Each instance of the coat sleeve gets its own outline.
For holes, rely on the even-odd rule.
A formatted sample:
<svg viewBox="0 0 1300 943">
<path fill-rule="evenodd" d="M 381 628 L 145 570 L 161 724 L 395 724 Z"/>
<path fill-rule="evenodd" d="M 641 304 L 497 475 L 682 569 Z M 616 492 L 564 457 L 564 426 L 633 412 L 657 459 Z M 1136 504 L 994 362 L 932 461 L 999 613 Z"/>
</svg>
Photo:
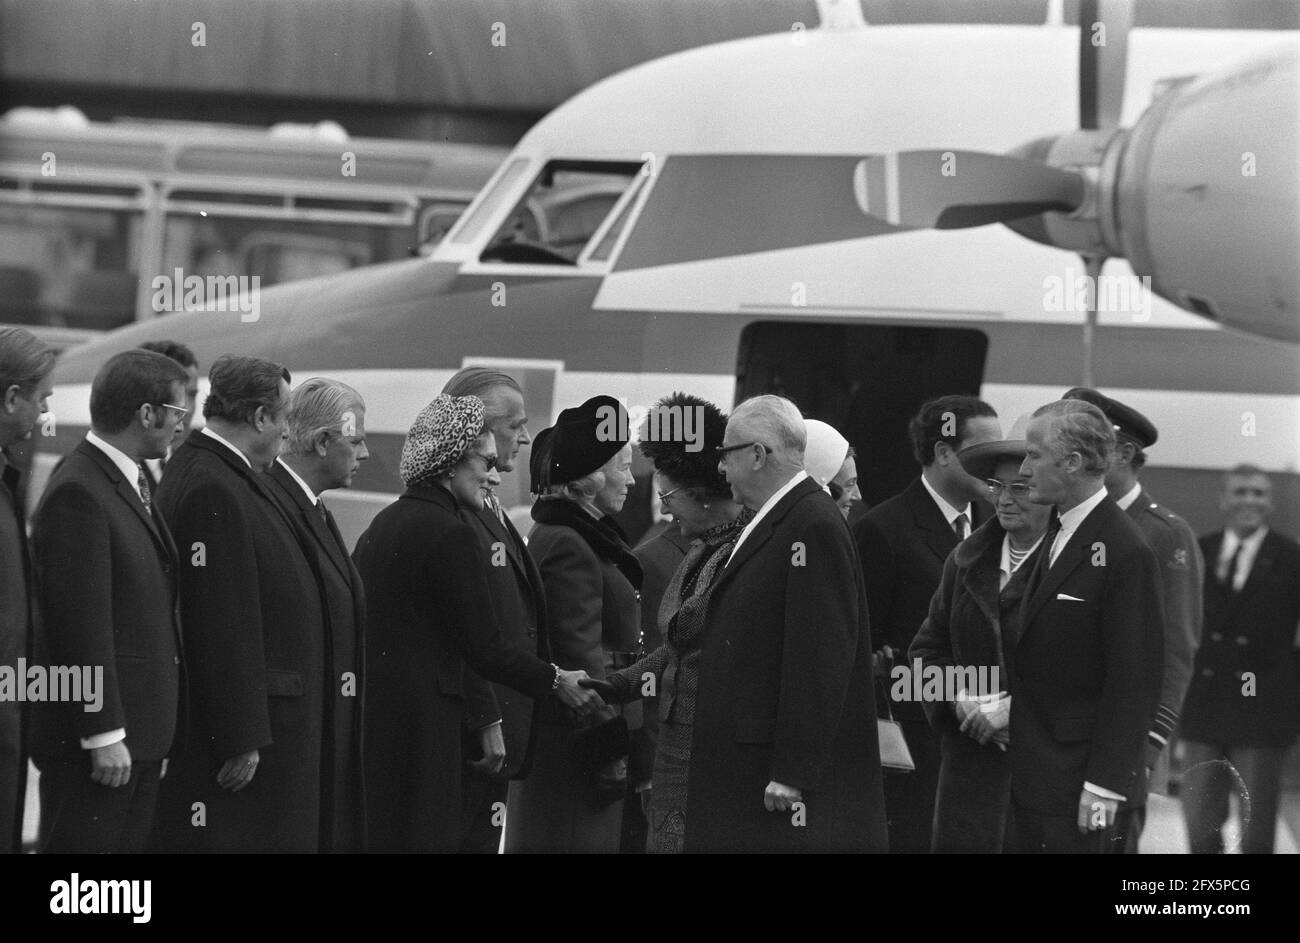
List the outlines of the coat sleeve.
<svg viewBox="0 0 1300 943">
<path fill-rule="evenodd" d="M 476 731 L 502 720 L 502 715 L 496 696 L 491 684 L 476 673 L 467 665 L 465 669 L 463 684 L 465 696 L 465 723 L 468 730 L 472 732 Z"/>
<path fill-rule="evenodd" d="M 218 757 L 229 758 L 272 744 L 266 685 L 266 672 L 259 570 L 272 562 L 258 559 L 252 535 L 255 525 L 248 502 L 257 500 L 250 490 L 245 495 L 212 481 L 200 481 L 176 497 L 166 521 L 180 553 L 180 594 L 190 696 L 197 714 L 211 719 L 212 751 Z"/>
<path fill-rule="evenodd" d="M 606 672 L 603 645 L 603 580 L 598 559 L 586 544 L 570 532 L 557 532 L 554 539 L 548 542 L 537 560 L 545 589 L 548 616 L 550 649 L 555 662 L 566 670 L 585 670 L 591 678 L 605 678 Z"/>
<path fill-rule="evenodd" d="M 1164 636 L 1165 649 L 1160 704 L 1147 744 L 1147 766 L 1153 766 L 1172 734 L 1193 674 L 1195 654 L 1200 643 L 1202 624 L 1202 579 L 1203 563 L 1198 543 L 1187 524 L 1176 519 L 1160 531 L 1161 537 L 1153 543 L 1163 587 L 1165 611 Z"/>
<path fill-rule="evenodd" d="M 788 554 L 780 679 L 771 780 L 806 791 L 821 789 L 833 759 L 834 743 L 844 709 L 857 652 L 860 617 L 857 594 L 847 589 L 856 585 L 856 559 L 842 520 L 819 515 L 785 531 L 794 537 L 790 548 L 778 545 L 774 534 L 771 552 Z"/>
<path fill-rule="evenodd" d="M 1130 553 L 1108 561 L 1109 572 L 1101 609 L 1104 679 L 1098 705 L 1098 716 L 1092 737 L 1093 750 L 1088 760 L 1086 781 L 1123 795 L 1129 795 L 1138 776 L 1137 764 L 1143 760 L 1145 743 L 1160 695 L 1163 671 L 1164 623 L 1163 592 L 1156 555 L 1144 541 Z"/>
<path fill-rule="evenodd" d="M 47 495 L 34 526 L 33 540 L 42 631 L 46 641 L 45 649 L 50 665 L 103 667 L 102 706 L 96 713 L 67 705 L 77 737 L 83 738 L 127 727 L 117 678 L 112 589 L 112 550 L 107 514 L 95 497 L 76 482 L 66 482 Z"/>
<path fill-rule="evenodd" d="M 907 656 L 909 664 L 919 658 L 923 670 L 932 665 L 942 670 L 956 664 L 950 631 L 950 622 L 954 595 L 957 584 L 957 570 L 954 551 L 945 561 L 941 581 L 931 600 L 928 615 L 910 646 Z M 938 731 L 953 725 L 955 718 L 949 701 L 931 702 L 927 700 L 923 706 L 932 727 Z"/>
<path fill-rule="evenodd" d="M 431 552 L 429 572 L 425 576 L 429 586 L 439 587 L 440 625 L 451 634 L 470 666 L 483 678 L 509 686 L 535 699 L 550 693 L 555 674 L 550 665 L 531 655 L 511 648 L 504 641 L 495 611 L 490 602 L 491 591 L 485 575 L 489 562 L 474 532 L 467 524 L 445 530 Z"/>
</svg>

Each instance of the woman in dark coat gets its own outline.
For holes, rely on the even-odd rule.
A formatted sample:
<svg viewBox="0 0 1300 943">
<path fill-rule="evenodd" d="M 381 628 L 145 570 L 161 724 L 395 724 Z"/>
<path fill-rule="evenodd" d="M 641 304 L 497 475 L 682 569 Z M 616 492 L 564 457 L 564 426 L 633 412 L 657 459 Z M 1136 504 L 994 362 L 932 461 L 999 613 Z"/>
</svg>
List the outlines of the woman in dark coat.
<svg viewBox="0 0 1300 943">
<path fill-rule="evenodd" d="M 1025 454 L 1024 440 L 1014 439 L 971 446 L 957 455 L 967 473 L 987 481 L 998 513 L 950 552 L 926 620 L 908 650 L 909 661 L 921 660 L 923 676 L 926 669 L 971 668 L 962 677 L 990 690 L 944 691 L 949 700 L 924 704 L 930 723 L 941 734 L 941 761 L 932 846 L 934 852 L 1001 852 L 1004 848 L 1010 803 L 1010 767 L 1006 751 L 1015 733 L 1009 729 L 1010 701 L 1002 638 L 1018 629 L 1015 624 L 1031 567 L 1024 565 L 1044 538 L 1051 508 L 1029 501 L 1018 470 Z"/>
<path fill-rule="evenodd" d="M 403 448 L 400 471 L 408 490 L 379 514 L 359 540 L 354 557 L 367 589 L 368 671 L 364 751 L 369 849 L 377 851 L 457 851 L 460 836 L 461 722 L 464 711 L 462 679 L 466 660 L 481 675 L 551 703 L 551 691 L 565 704 L 585 712 L 601 704 L 576 684 L 582 672 L 569 672 L 503 645 L 484 574 L 488 565 L 473 525 L 461 517 L 462 511 L 482 509 L 483 493 L 496 460 L 494 438 L 484 431 L 484 407 L 479 398 L 440 396 L 422 411 L 411 428 Z"/>
<path fill-rule="evenodd" d="M 657 618 L 665 643 L 634 665 L 609 675 L 604 682 L 584 682 L 601 692 L 606 701 L 623 702 L 653 693 L 657 694 L 659 733 L 651 781 L 647 851 L 654 853 L 682 853 L 687 819 L 687 786 L 698 675 L 699 645 L 709 591 L 713 580 L 727 560 L 741 531 L 753 515 L 733 500 L 730 487 L 719 472 L 716 453 L 725 433 L 726 417 L 711 403 L 678 393 L 656 404 L 653 410 L 698 409 L 703 417 L 703 448 L 687 452 L 685 441 L 653 441 L 644 436 L 639 448 L 653 462 L 662 506 L 691 542 L 664 593 Z"/>
<path fill-rule="evenodd" d="M 603 678 L 613 669 L 634 659 L 639 633 L 638 590 L 643 576 L 622 532 L 610 516 L 619 511 L 633 482 L 626 412 L 613 397 L 599 396 L 561 413 L 554 427 L 541 432 L 534 441 L 530 463 L 533 490 L 540 495 L 531 512 L 536 524 L 529 536 L 528 549 L 538 564 L 546 594 L 550 651 L 561 668 L 585 670 L 592 678 Z M 504 843 L 507 852 L 618 852 L 627 775 L 627 722 L 611 707 L 592 718 L 577 718 L 553 704 L 540 704 L 536 717 L 533 765 L 527 779 L 511 782 Z"/>
</svg>

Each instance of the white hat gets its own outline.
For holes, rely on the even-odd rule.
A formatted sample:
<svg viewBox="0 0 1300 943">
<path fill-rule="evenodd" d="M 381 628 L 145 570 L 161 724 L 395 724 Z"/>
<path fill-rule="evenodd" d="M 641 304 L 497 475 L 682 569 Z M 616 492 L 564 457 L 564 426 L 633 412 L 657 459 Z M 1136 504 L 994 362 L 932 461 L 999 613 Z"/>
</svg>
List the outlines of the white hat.
<svg viewBox="0 0 1300 943">
<path fill-rule="evenodd" d="M 804 460 L 804 469 L 823 489 L 839 472 L 848 454 L 849 442 L 836 429 L 824 422 L 813 419 L 805 419 L 807 438 Z"/>
</svg>

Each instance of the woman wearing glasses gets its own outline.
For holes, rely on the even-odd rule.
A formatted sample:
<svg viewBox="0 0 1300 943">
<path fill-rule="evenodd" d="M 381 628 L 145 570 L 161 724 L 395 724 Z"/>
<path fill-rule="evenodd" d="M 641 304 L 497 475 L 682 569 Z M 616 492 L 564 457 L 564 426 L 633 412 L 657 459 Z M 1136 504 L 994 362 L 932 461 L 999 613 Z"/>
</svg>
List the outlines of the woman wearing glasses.
<svg viewBox="0 0 1300 943">
<path fill-rule="evenodd" d="M 639 593 L 642 571 L 613 515 L 620 512 L 633 481 L 627 414 L 619 402 L 608 396 L 597 396 L 560 413 L 554 426 L 535 436 L 530 457 L 531 488 L 538 496 L 531 513 L 536 523 L 528 538 L 528 550 L 537 563 L 545 590 L 549 652 L 561 667 L 583 671 L 595 679 L 634 659 L 639 633 Z M 536 712 L 532 767 L 527 777 L 510 784 L 505 841 L 506 852 L 619 852 L 624 795 L 627 790 L 628 723 L 615 708 L 606 708 L 592 717 L 576 719 L 553 704 L 545 704 Z"/>
<path fill-rule="evenodd" d="M 984 480 L 997 513 L 949 554 L 926 620 L 909 649 L 909 660 L 921 660 L 923 673 L 933 665 L 957 681 L 945 685 L 944 700 L 924 704 L 928 718 L 941 737 L 941 759 L 932 850 L 936 852 L 1002 852 L 1005 843 L 1010 795 L 1010 766 L 1005 752 L 1015 744 L 1009 726 L 1010 702 L 1003 639 L 1018 630 L 1016 621 L 1034 558 L 1048 524 L 1051 507 L 1030 502 L 1019 468 L 1025 454 L 1022 422 L 1017 422 L 1009 439 L 970 446 L 957 454 L 966 473 Z"/>
<path fill-rule="evenodd" d="M 655 405 L 652 410 L 694 409 L 703 417 L 703 447 L 691 452 L 683 441 L 642 441 L 641 450 L 654 464 L 660 501 L 691 543 L 665 591 L 659 611 L 659 624 L 665 643 L 632 666 L 607 676 L 605 684 L 583 683 L 595 687 L 607 701 L 623 702 L 654 693 L 658 698 L 659 736 L 654 758 L 649 802 L 647 850 L 653 853 L 681 853 L 684 844 L 687 809 L 687 787 L 701 639 L 709 590 L 726 562 L 741 531 L 754 514 L 733 501 L 730 487 L 718 470 L 718 453 L 726 428 L 726 418 L 712 403 L 677 393 Z"/>
<path fill-rule="evenodd" d="M 484 403 L 476 397 L 437 396 L 416 418 L 404 443 L 399 469 L 408 490 L 378 514 L 358 542 L 354 558 L 367 591 L 367 650 L 365 758 L 368 847 L 375 851 L 456 851 L 460 843 L 464 663 L 468 662 L 479 674 L 541 700 L 552 694 L 568 707 L 585 712 L 598 706 L 600 700 L 576 685 L 581 676 L 504 645 L 490 602 L 485 558 L 474 527 L 460 516 L 463 509 L 480 510 L 496 459 L 494 437 L 484 427 Z"/>
</svg>

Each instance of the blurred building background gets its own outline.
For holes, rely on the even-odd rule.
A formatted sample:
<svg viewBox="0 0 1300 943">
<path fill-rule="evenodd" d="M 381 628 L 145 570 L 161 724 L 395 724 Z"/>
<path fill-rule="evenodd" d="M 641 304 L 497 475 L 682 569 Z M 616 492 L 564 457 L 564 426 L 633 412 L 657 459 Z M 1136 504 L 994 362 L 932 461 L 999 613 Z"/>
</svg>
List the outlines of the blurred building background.
<svg viewBox="0 0 1300 943">
<path fill-rule="evenodd" d="M 334 0 L 0 0 L 0 112 L 12 107 L 74 105 L 95 121 L 122 116 L 267 125 L 280 121 L 338 121 L 353 135 L 511 145 L 542 115 L 583 88 L 617 71 L 678 50 L 820 22 L 815 0 Z M 1077 22 L 1077 0 L 860 0 L 867 23 L 1044 23 L 1051 8 L 1059 9 L 1065 23 Z M 1291 0 L 1144 0 L 1137 4 L 1136 26 L 1207 28 L 1300 28 L 1300 5 Z M 203 24 L 205 46 L 194 46 L 196 24 Z"/>
</svg>

